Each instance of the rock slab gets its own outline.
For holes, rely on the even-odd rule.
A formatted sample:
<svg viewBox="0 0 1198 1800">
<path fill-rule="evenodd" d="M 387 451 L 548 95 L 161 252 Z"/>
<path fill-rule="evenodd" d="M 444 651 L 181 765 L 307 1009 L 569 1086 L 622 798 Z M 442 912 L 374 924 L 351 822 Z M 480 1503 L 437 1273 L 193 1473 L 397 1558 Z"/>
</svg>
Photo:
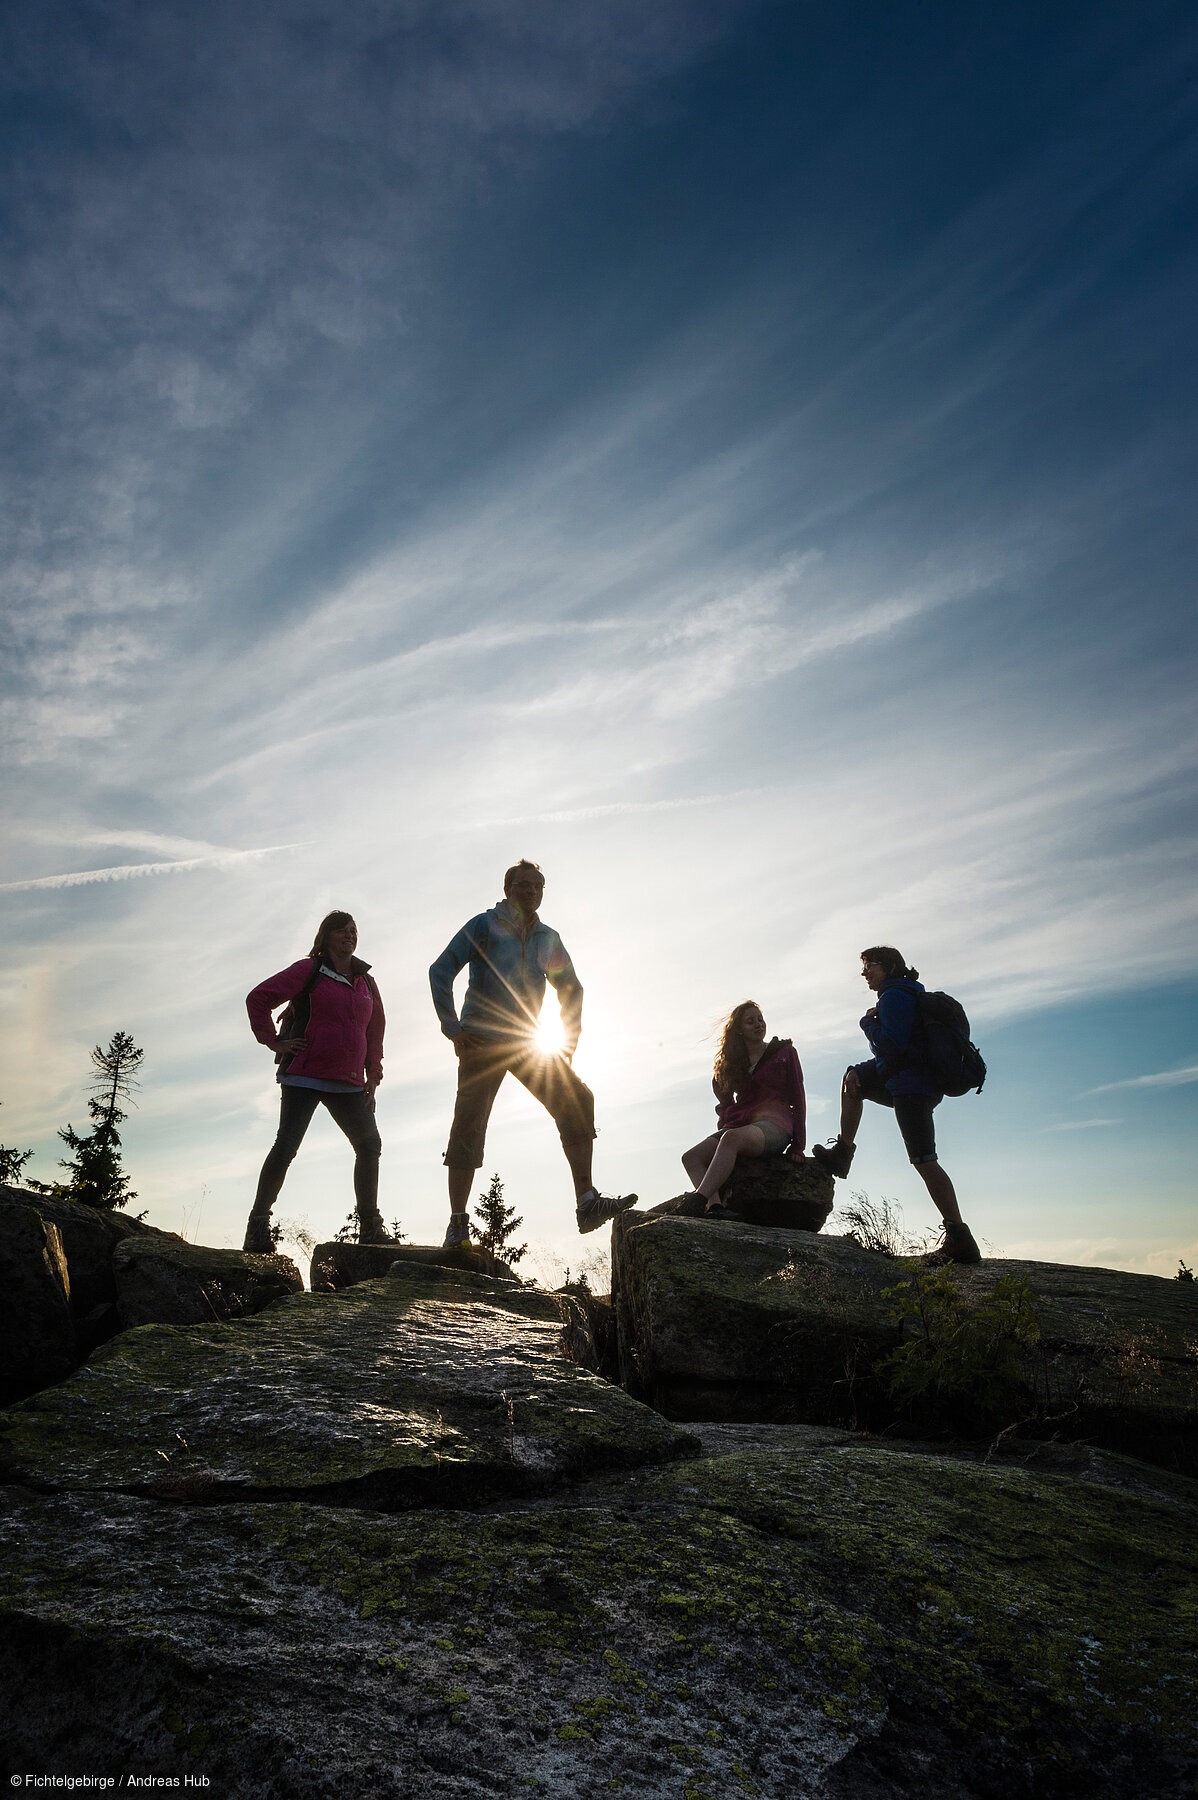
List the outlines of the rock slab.
<svg viewBox="0 0 1198 1800">
<path fill-rule="evenodd" d="M 693 1438 L 562 1354 L 563 1339 L 571 1329 L 585 1335 L 587 1325 L 576 1302 L 491 1278 L 402 1263 L 391 1276 L 332 1295 L 296 1294 L 264 1312 L 228 1323 L 140 1327 L 111 1340 L 74 1376 L 0 1415 L 0 1479 L 60 1490 L 139 1493 L 204 1502 L 259 1495 L 314 1497 L 382 1507 L 471 1503 L 489 1495 L 536 1490 L 597 1467 L 635 1465 L 695 1452 Z"/>
<path fill-rule="evenodd" d="M 913 1265 L 862 1248 L 851 1238 L 631 1212 L 616 1220 L 613 1231 L 613 1300 L 616 1307 L 621 1379 L 630 1390 L 675 1419 L 791 1420 L 888 1428 L 919 1426 L 919 1418 L 898 1412 L 874 1370 L 901 1341 L 901 1327 L 884 1292 L 913 1274 Z M 1043 1413 L 1055 1435 L 1086 1440 L 1187 1473 L 1198 1471 L 1198 1295 L 1192 1287 L 1149 1275 L 997 1259 L 951 1272 L 966 1303 L 981 1302 L 1003 1276 L 1028 1277 L 1040 1326 L 1040 1341 L 1022 1362 L 1028 1410 Z"/>
<path fill-rule="evenodd" d="M 488 1799 L 531 1794 L 586 1800 L 621 1791 L 645 1800 L 937 1800 L 1185 1800 L 1198 1749 L 1191 1624 L 1198 1595 L 1194 1491 L 1158 1497 L 797 1430 L 789 1441 L 611 1477 L 562 1504 L 516 1502 L 478 1514 L 437 1509 L 392 1515 L 301 1503 L 182 1508 L 119 1495 L 0 1493 L 0 1675 L 7 1695 L 0 1746 L 9 1768 L 75 1775 L 202 1777 L 231 1800 Z"/>
<path fill-rule="evenodd" d="M 313 1247 L 310 1265 L 310 1287 L 313 1292 L 335 1292 L 358 1283 L 387 1275 L 396 1261 L 453 1269 L 462 1272 L 502 1278 L 517 1283 L 519 1279 L 507 1264 L 469 1244 L 451 1247 L 414 1245 L 406 1243 L 368 1244 L 332 1240 Z"/>
</svg>

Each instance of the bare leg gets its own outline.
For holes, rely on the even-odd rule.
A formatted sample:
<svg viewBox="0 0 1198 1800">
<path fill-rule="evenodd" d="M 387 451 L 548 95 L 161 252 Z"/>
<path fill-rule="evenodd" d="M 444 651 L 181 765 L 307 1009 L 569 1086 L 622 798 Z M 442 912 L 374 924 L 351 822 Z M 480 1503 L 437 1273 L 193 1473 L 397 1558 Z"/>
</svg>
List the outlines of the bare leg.
<svg viewBox="0 0 1198 1800">
<path fill-rule="evenodd" d="M 720 1133 L 714 1133 L 695 1146 L 682 1154 L 681 1161 L 693 1189 L 697 1189 L 717 1149 L 720 1139 Z"/>
<path fill-rule="evenodd" d="M 447 1170 L 449 1195 L 451 1211 L 457 1213 L 465 1213 L 468 1207 L 471 1186 L 476 1172 L 471 1170 L 451 1169 Z"/>
<path fill-rule="evenodd" d="M 853 1145 L 861 1120 L 864 1102 L 861 1094 L 859 1080 L 854 1069 L 846 1071 L 842 1086 L 839 1134 L 841 1142 Z"/>
<path fill-rule="evenodd" d="M 739 1155 L 762 1156 L 765 1148 L 764 1134 L 755 1126 L 750 1125 L 727 1130 L 721 1134 L 716 1151 L 705 1173 L 696 1185 L 695 1192 L 711 1200 L 730 1175 Z"/>
<path fill-rule="evenodd" d="M 963 1222 L 953 1184 L 948 1174 L 936 1161 L 916 1163 L 915 1168 L 947 1226 L 961 1226 Z"/>
<path fill-rule="evenodd" d="M 577 1200 L 592 1188 L 593 1139 L 579 1139 L 563 1144 L 563 1150 L 566 1156 L 573 1180 Z"/>
</svg>

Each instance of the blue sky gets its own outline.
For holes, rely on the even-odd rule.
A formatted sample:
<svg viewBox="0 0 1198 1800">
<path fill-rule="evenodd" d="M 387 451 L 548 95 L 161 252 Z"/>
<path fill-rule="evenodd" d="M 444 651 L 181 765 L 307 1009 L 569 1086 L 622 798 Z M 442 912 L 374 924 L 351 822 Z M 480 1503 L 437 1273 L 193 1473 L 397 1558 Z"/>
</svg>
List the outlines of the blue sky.
<svg viewBox="0 0 1198 1800">
<path fill-rule="evenodd" d="M 1180 4 L 956 6 L 532 3 L 66 5 L 10 10 L 0 46 L 5 180 L 4 755 L 1 1135 L 51 1173 L 59 1124 L 83 1121 L 88 1047 L 125 1028 L 147 1049 L 142 1103 L 126 1129 L 127 1162 L 152 1221 L 218 1242 L 238 1240 L 276 1105 L 272 1066 L 244 1023 L 247 987 L 302 954 L 328 906 L 352 908 L 389 1008 L 382 1209 L 418 1241 L 440 1235 L 453 1065 L 427 1001 L 426 965 L 523 853 L 547 870 L 545 913 L 571 947 L 588 993 L 579 1066 L 598 1094 L 600 1180 L 659 1200 L 682 1186 L 676 1155 L 708 1130 L 712 1024 L 750 993 L 804 1058 L 818 1136 L 833 1131 L 839 1070 L 861 1054 L 859 948 L 883 939 L 966 1003 L 993 1071 L 985 1092 L 940 1109 L 942 1151 L 977 1234 L 1002 1253 L 1171 1271 L 1195 1253 L 1194 521 L 1195 25 Z M 520 1094 L 501 1097 L 487 1153 L 537 1241 L 576 1258 L 566 1178 L 551 1126 Z M 331 1232 L 349 1209 L 349 1161 L 333 1126 L 316 1122 L 279 1207 Z M 933 1222 L 889 1119 L 867 1118 L 853 1182 Z"/>
</svg>

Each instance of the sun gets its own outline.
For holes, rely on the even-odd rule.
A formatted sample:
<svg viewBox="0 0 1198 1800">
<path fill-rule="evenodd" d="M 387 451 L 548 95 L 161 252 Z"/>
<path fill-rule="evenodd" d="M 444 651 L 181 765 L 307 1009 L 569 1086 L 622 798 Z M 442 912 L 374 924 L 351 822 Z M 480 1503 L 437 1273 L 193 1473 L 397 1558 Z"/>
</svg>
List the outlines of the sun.
<svg viewBox="0 0 1198 1800">
<path fill-rule="evenodd" d="M 564 1043 L 564 1034 L 560 1017 L 555 1011 L 542 1017 L 538 1023 L 535 1036 L 538 1049 L 543 1053 L 548 1055 L 560 1052 Z"/>
</svg>

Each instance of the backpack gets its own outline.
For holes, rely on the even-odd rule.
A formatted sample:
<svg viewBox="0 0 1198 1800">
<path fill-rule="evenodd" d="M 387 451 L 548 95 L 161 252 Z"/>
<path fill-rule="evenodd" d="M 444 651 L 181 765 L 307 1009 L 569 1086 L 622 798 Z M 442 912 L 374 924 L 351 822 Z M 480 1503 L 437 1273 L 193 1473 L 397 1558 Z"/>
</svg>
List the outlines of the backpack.
<svg viewBox="0 0 1198 1800">
<path fill-rule="evenodd" d="M 929 1070 L 937 1085 L 946 1096 L 957 1097 L 975 1088 L 980 1095 L 987 1073 L 987 1066 L 978 1049 L 971 1041 L 969 1021 L 963 1008 L 956 999 L 944 992 L 927 992 L 915 995 L 920 1039 L 920 1061 Z"/>
<path fill-rule="evenodd" d="M 322 957 L 316 954 L 312 959 L 312 968 L 301 991 L 289 1001 L 279 1019 L 276 1028 L 279 1038 L 287 1038 L 303 1035 L 309 1022 L 311 1007 L 311 993 L 321 976 Z M 283 1074 L 287 1073 L 295 1054 L 276 1051 L 275 1060 Z"/>
</svg>

